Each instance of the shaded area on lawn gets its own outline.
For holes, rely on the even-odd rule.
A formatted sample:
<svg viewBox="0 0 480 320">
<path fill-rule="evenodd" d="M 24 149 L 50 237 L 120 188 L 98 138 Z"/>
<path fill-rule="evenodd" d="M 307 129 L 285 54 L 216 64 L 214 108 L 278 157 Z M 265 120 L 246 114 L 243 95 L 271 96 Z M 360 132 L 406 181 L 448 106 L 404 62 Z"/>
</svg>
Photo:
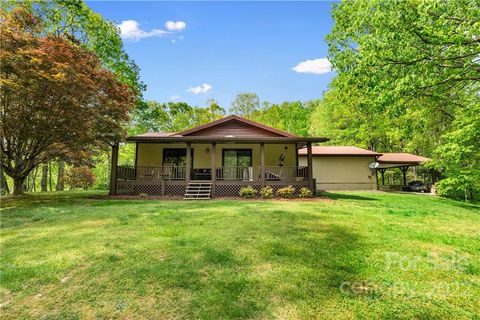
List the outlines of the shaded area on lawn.
<svg viewBox="0 0 480 320">
<path fill-rule="evenodd" d="M 338 192 L 320 191 L 319 194 L 322 197 L 327 197 L 331 199 L 335 199 L 354 200 L 360 200 L 373 201 L 377 200 L 377 199 L 370 197 L 365 196 L 351 193 L 342 192 Z"/>
<path fill-rule="evenodd" d="M 333 202 L 309 202 L 216 200 L 207 202 L 102 200 L 91 199 L 89 194 L 66 194 L 57 201 L 50 195 L 24 201 L 17 199 L 7 202 L 2 211 L 2 248 L 1 253 L 2 313 L 5 318 L 33 317 L 38 314 L 47 317 L 108 317 L 134 318 L 140 314 L 147 318 L 334 318 L 341 314 L 347 317 L 377 316 L 392 317 L 400 310 L 408 317 L 459 315 L 472 314 L 476 310 L 468 298 L 441 300 L 421 296 L 419 300 L 409 301 L 387 296 L 380 292 L 363 295 L 345 295 L 340 292 L 341 283 L 374 279 L 378 282 L 415 281 L 423 286 L 442 279 L 475 281 L 478 277 L 478 260 L 472 260 L 465 272 L 457 274 L 421 270 L 417 273 L 385 272 L 385 252 L 394 251 L 408 257 L 434 250 L 467 254 L 476 259 L 480 248 L 478 235 L 479 217 L 470 214 L 475 208 L 459 208 L 440 199 L 379 193 L 344 193 Z"/>
</svg>

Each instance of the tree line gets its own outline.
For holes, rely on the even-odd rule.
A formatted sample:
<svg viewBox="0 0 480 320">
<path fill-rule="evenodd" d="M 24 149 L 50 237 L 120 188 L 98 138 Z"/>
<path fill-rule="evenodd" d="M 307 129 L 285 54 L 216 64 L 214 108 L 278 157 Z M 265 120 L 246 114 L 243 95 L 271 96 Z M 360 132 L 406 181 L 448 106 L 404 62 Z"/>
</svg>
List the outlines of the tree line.
<svg viewBox="0 0 480 320">
<path fill-rule="evenodd" d="M 329 47 L 329 57 L 337 74 L 314 117 L 314 133 L 324 133 L 333 138 L 332 142 L 337 142 L 360 145 L 380 152 L 403 151 L 426 155 L 434 160 L 428 165 L 442 174 L 443 179 L 437 183 L 437 191 L 443 195 L 470 200 L 480 197 L 480 7 L 477 0 L 421 1 L 346 0 L 334 5 L 332 12 L 335 24 L 326 39 Z"/>
</svg>

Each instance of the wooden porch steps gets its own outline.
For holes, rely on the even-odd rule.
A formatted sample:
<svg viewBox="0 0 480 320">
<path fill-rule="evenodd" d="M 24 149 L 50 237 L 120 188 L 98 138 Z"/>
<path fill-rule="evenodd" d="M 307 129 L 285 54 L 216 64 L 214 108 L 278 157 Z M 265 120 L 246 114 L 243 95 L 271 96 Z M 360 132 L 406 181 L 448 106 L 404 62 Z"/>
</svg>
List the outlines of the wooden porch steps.
<svg viewBox="0 0 480 320">
<path fill-rule="evenodd" d="M 211 193 L 212 183 L 209 181 L 190 181 L 187 187 L 186 192 L 183 199 L 186 200 L 207 200 L 211 199 Z"/>
</svg>

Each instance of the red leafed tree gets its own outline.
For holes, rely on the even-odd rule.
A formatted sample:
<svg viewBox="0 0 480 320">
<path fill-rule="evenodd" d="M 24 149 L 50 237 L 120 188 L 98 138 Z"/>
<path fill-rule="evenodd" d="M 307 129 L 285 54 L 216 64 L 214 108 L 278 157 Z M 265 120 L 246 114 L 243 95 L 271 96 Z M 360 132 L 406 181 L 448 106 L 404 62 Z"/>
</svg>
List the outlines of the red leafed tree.
<svg viewBox="0 0 480 320">
<path fill-rule="evenodd" d="M 65 177 L 65 181 L 70 187 L 70 189 L 77 189 L 81 188 L 86 190 L 92 186 L 95 182 L 95 176 L 90 168 L 86 166 L 80 166 L 78 167 L 73 167 L 68 170 Z"/>
<path fill-rule="evenodd" d="M 63 158 L 80 164 L 91 159 L 92 154 L 120 140 L 125 133 L 123 127 L 128 118 L 128 111 L 135 105 L 135 92 L 131 87 L 118 81 L 116 75 L 103 67 L 95 54 L 87 50 L 74 40 L 44 33 L 38 19 L 26 10 L 21 8 L 9 12 L 1 11 L 0 42 L 1 76 L 0 101 L 0 159 L 3 170 L 14 180 L 14 194 L 22 194 L 24 181 L 30 172 L 37 166 L 55 158 Z"/>
</svg>

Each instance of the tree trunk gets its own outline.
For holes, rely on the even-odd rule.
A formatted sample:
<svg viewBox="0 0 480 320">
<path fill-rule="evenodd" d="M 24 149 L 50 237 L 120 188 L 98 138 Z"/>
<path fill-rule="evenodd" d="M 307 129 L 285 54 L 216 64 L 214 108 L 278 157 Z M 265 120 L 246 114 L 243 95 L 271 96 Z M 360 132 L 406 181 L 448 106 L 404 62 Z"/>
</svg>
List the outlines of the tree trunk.
<svg viewBox="0 0 480 320">
<path fill-rule="evenodd" d="M 5 174 L 2 167 L 0 165 L 0 172 L 1 170 L 0 179 L 0 193 L 1 195 L 5 194 L 9 194 L 10 192 L 8 184 L 6 178 Z"/>
<path fill-rule="evenodd" d="M 64 172 L 65 162 L 62 160 L 58 160 L 58 170 L 56 187 L 56 191 L 63 191 L 64 189 Z"/>
<path fill-rule="evenodd" d="M 47 164 L 43 164 L 42 167 L 41 187 L 41 191 L 44 192 L 48 191 L 47 190 L 47 186 L 48 172 L 48 168 Z"/>
<path fill-rule="evenodd" d="M 51 163 L 48 163 L 49 175 L 49 190 L 52 191 L 53 191 L 52 186 L 52 167 Z"/>
<path fill-rule="evenodd" d="M 32 191 L 35 192 L 36 192 L 36 179 L 38 171 L 38 167 L 36 167 L 34 172 L 33 176 Z"/>
<path fill-rule="evenodd" d="M 13 195 L 22 195 L 24 192 L 24 187 L 25 177 L 15 177 L 14 179 L 13 177 L 14 184 Z"/>
</svg>

